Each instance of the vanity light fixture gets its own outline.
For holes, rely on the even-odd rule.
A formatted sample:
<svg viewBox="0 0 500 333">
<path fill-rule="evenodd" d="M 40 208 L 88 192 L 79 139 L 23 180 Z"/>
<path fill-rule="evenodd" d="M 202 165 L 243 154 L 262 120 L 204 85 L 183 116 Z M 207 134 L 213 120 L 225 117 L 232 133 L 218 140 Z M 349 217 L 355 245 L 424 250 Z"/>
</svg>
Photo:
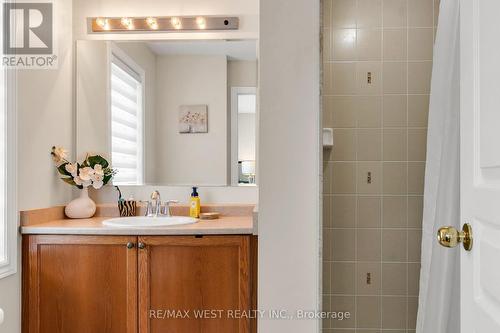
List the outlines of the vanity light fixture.
<svg viewBox="0 0 500 333">
<path fill-rule="evenodd" d="M 104 30 L 109 30 L 109 23 L 108 19 L 100 17 L 98 18 L 96 18 L 96 24 Z"/>
<path fill-rule="evenodd" d="M 215 16 L 180 16 L 158 17 L 148 16 L 150 17 L 92 17 L 88 18 L 89 26 L 89 32 L 94 33 L 108 33 L 153 32 L 173 32 L 194 31 L 234 30 L 238 30 L 239 26 L 239 17 Z"/>
<path fill-rule="evenodd" d="M 121 18 L 121 23 L 126 29 L 131 30 L 134 28 L 133 22 L 131 18 L 123 17 L 125 18 Z"/>
<path fill-rule="evenodd" d="M 158 23 L 156 18 L 152 17 L 148 17 L 146 20 L 146 21 L 150 28 L 154 30 L 158 30 Z"/>
<path fill-rule="evenodd" d="M 182 24 L 180 19 L 177 17 L 172 17 L 170 21 L 172 25 L 173 28 L 177 30 L 180 30 L 182 28 Z"/>
<path fill-rule="evenodd" d="M 197 17 L 196 20 L 197 26 L 198 24 L 199 29 L 206 29 L 206 21 L 204 17 Z"/>
</svg>

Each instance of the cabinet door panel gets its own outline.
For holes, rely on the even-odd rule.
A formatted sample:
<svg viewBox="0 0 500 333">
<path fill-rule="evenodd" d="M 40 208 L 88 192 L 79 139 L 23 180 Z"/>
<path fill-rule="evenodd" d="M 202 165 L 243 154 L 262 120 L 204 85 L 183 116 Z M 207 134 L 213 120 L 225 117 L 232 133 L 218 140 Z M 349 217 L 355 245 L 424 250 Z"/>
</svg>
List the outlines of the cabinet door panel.
<svg viewBox="0 0 500 333">
<path fill-rule="evenodd" d="M 137 332 L 137 249 L 127 249 L 127 243 L 136 243 L 136 237 L 108 236 L 41 236 L 25 236 L 24 242 L 23 323 L 23 332 L 36 333 L 90 333 L 101 332 L 132 333 Z"/>
<path fill-rule="evenodd" d="M 139 237 L 139 241 L 146 245 L 145 249 L 139 251 L 139 323 L 141 333 L 156 333 L 165 332 L 188 333 L 196 332 L 205 333 L 238 333 L 249 332 L 250 319 L 246 318 L 228 318 L 229 311 L 242 310 L 249 310 L 251 305 L 249 271 L 250 257 L 249 236 L 207 236 L 200 238 L 192 236 L 170 236 L 166 237 Z M 202 310 L 216 310 L 218 311 L 205 314 L 216 318 L 199 318 Z M 188 317 L 183 318 L 187 311 Z"/>
</svg>

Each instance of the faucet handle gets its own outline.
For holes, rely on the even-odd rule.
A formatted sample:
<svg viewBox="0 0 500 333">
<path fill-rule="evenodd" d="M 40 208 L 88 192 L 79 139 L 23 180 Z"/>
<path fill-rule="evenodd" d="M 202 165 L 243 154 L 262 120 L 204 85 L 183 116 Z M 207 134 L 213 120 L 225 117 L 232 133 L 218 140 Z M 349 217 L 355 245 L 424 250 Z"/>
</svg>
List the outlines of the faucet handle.
<svg viewBox="0 0 500 333">
<path fill-rule="evenodd" d="M 166 202 L 165 200 L 165 205 L 164 205 L 162 214 L 166 216 L 171 216 L 170 205 L 173 204 L 179 203 L 179 201 L 177 200 L 167 200 Z"/>
<path fill-rule="evenodd" d="M 152 192 L 151 197 L 152 200 L 160 200 L 160 192 L 158 190 L 154 190 L 156 191 Z"/>
<path fill-rule="evenodd" d="M 150 217 L 154 215 L 153 214 L 152 202 L 147 200 L 146 201 L 142 200 L 139 202 L 144 203 L 146 203 L 146 211 L 145 216 L 146 216 Z"/>
</svg>

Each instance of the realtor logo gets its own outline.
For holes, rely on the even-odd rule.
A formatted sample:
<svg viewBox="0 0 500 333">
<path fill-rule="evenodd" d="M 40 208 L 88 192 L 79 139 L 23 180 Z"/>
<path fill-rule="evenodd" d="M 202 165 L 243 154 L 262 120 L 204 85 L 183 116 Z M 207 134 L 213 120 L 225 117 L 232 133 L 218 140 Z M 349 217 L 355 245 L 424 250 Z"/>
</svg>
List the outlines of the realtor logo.
<svg viewBox="0 0 500 333">
<path fill-rule="evenodd" d="M 55 68 L 57 57 L 54 53 L 53 2 L 19 2 L 3 3 L 3 55 L 2 64 L 4 67 L 19 68 Z"/>
</svg>

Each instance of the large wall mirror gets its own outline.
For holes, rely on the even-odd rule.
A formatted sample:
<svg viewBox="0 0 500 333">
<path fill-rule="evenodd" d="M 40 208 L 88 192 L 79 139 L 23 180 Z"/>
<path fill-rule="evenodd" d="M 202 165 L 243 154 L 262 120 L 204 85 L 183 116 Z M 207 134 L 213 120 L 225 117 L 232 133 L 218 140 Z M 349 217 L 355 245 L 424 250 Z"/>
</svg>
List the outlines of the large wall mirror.
<svg viewBox="0 0 500 333">
<path fill-rule="evenodd" d="M 106 155 L 118 171 L 114 181 L 115 185 L 160 185 L 255 186 L 257 90 L 257 53 L 255 40 L 223 41 L 197 41 L 77 41 L 76 95 L 77 123 L 76 149 L 79 157 L 89 151 Z"/>
</svg>

